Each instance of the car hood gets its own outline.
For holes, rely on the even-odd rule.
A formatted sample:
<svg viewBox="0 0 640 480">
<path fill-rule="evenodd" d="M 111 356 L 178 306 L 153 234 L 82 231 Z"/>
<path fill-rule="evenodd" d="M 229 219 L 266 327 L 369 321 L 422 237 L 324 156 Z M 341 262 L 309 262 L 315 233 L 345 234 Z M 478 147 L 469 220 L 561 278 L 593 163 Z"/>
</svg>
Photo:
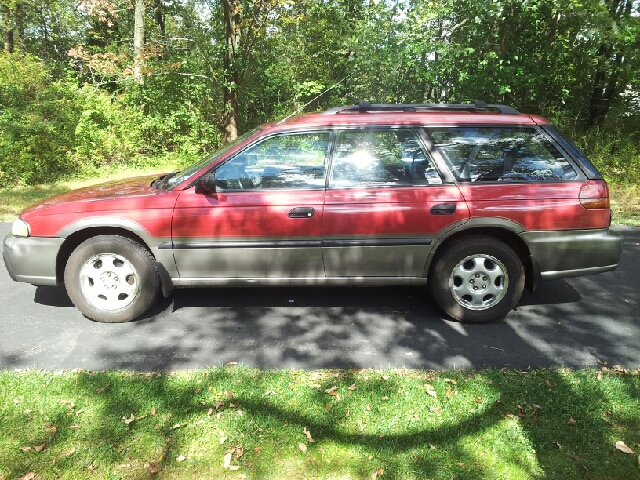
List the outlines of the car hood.
<svg viewBox="0 0 640 480">
<path fill-rule="evenodd" d="M 150 183 L 159 176 L 154 175 L 114 181 L 74 190 L 55 196 L 33 205 L 25 210 L 23 214 L 32 214 L 37 212 L 50 214 L 61 209 L 71 209 L 77 211 L 93 210 L 100 209 L 97 204 L 104 203 L 106 209 L 116 207 L 113 201 L 155 196 L 166 192 L 152 188 Z M 106 207 L 107 202 L 110 207 Z M 72 206 L 69 204 L 77 204 Z"/>
</svg>

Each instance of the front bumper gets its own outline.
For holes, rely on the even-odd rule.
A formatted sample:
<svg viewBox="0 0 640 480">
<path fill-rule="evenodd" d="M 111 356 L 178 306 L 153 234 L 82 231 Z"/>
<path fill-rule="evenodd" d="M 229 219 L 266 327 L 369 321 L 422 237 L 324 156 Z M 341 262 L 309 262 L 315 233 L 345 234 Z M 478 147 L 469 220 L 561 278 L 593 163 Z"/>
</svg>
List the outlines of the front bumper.
<svg viewBox="0 0 640 480">
<path fill-rule="evenodd" d="M 623 236 L 608 229 L 563 231 L 543 232 L 539 231 L 531 232 L 525 232 L 520 235 L 527 245 L 531 255 L 539 267 L 540 279 L 545 280 L 572 277 L 595 274 L 613 270 L 617 267 L 622 252 Z"/>
<path fill-rule="evenodd" d="M 57 255 L 64 240 L 63 238 L 23 237 L 16 237 L 10 234 L 5 237 L 3 244 L 3 259 L 10 276 L 14 281 L 30 283 L 36 285 L 57 285 L 56 268 Z"/>
</svg>

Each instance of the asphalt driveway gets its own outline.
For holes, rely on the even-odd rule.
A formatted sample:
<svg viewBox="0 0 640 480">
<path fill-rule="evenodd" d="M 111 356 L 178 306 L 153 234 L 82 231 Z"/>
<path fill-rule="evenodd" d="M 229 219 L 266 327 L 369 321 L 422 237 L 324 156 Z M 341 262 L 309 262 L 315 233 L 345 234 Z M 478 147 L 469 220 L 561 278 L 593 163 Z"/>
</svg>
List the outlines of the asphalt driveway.
<svg viewBox="0 0 640 480">
<path fill-rule="evenodd" d="M 74 308 L 63 289 L 14 283 L 2 265 L 0 269 L 0 368 L 102 369 L 171 370 L 198 368 L 236 362 L 266 368 L 289 368 L 308 369 L 342 367 L 472 368 L 493 367 L 523 368 L 544 366 L 597 367 L 604 363 L 638 369 L 640 362 L 640 227 L 615 227 L 625 235 L 621 264 L 616 271 L 594 276 L 543 283 L 535 294 L 525 292 L 518 306 L 504 321 L 486 325 L 467 325 L 448 321 L 430 301 L 424 289 L 414 287 L 344 288 L 229 288 L 178 290 L 143 319 L 128 324 L 99 324 L 86 319 Z M 10 223 L 0 223 L 0 237 L 10 231 Z"/>
</svg>

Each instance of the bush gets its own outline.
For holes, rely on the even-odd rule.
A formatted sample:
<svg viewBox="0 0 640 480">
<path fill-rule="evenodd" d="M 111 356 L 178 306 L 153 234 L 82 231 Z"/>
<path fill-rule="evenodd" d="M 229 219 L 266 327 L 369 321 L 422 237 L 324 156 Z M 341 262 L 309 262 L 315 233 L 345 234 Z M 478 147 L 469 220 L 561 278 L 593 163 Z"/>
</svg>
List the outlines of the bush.
<svg viewBox="0 0 640 480">
<path fill-rule="evenodd" d="M 44 64 L 36 57 L 1 52 L 0 57 L 0 187 L 49 183 L 70 176 L 98 176 L 103 172 L 122 168 L 150 166 L 167 163 L 168 156 L 173 163 L 182 164 L 192 161 L 219 143 L 219 135 L 212 123 L 205 122 L 205 114 L 175 96 L 173 103 L 162 100 L 162 91 L 156 92 L 157 98 L 149 99 L 139 94 L 144 87 L 132 86 L 117 95 L 88 85 L 79 89 L 74 77 L 53 81 Z"/>
</svg>

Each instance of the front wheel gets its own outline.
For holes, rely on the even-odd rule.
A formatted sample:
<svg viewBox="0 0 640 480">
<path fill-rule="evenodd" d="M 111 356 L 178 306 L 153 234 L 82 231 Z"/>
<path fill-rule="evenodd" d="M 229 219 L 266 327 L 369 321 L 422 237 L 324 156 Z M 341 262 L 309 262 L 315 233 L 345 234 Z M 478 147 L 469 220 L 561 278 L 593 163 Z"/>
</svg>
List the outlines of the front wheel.
<svg viewBox="0 0 640 480">
<path fill-rule="evenodd" d="M 457 240 L 446 246 L 438 253 L 429 281 L 433 297 L 445 313 L 457 320 L 472 323 L 484 323 L 503 318 L 519 302 L 524 286 L 524 268 L 518 255 L 502 241 L 488 236 L 474 236 Z"/>
<path fill-rule="evenodd" d="M 87 317 L 93 320 L 110 323 L 130 321 L 145 312 L 157 298 L 160 288 L 160 280 L 155 259 L 142 245 L 128 238 L 112 235 L 101 235 L 90 238 L 79 245 L 69 257 L 64 273 L 64 280 L 68 295 L 76 307 Z"/>
</svg>

